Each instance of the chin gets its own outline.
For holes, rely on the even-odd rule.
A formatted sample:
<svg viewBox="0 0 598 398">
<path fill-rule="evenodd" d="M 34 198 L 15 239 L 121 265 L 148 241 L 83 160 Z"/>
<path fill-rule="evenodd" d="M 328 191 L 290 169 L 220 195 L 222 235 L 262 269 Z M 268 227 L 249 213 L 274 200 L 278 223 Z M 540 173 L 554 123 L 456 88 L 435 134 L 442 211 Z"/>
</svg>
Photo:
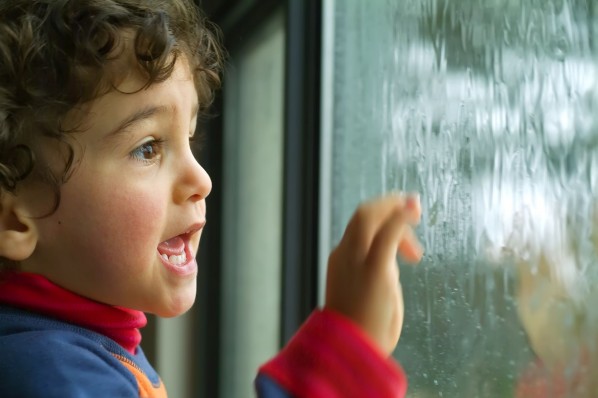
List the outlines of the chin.
<svg viewBox="0 0 598 398">
<path fill-rule="evenodd" d="M 192 308 L 195 300 L 195 292 L 193 292 L 193 295 L 185 296 L 180 296 L 167 303 L 164 303 L 164 305 L 151 312 L 160 317 L 167 318 L 171 318 L 176 317 L 182 315 Z"/>
</svg>

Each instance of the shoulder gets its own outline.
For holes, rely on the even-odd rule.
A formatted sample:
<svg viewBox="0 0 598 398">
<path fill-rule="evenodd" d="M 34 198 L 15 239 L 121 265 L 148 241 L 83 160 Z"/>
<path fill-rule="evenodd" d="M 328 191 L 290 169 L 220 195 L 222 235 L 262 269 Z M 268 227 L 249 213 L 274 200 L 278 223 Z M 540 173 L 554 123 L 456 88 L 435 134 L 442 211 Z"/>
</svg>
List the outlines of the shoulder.
<svg viewBox="0 0 598 398">
<path fill-rule="evenodd" d="M 70 330 L 30 330 L 0 335 L 0 396 L 53 397 L 105 397 L 109 396 L 128 397 L 138 397 L 137 386 L 134 378 L 102 344 L 91 337 Z"/>
</svg>

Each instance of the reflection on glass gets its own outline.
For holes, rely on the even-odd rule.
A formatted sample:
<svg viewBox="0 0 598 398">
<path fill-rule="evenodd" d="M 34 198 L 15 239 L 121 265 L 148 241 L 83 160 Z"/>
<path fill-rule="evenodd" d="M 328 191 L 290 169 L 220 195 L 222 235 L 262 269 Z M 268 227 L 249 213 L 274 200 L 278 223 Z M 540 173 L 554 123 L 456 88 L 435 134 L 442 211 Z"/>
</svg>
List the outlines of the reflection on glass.
<svg viewBox="0 0 598 398">
<path fill-rule="evenodd" d="M 334 115 L 331 192 L 331 240 L 337 242 L 354 206 L 364 198 L 395 189 L 421 192 L 424 217 L 418 231 L 428 252 L 418 268 L 401 267 L 406 304 L 406 320 L 397 355 L 410 377 L 409 397 L 598 397 L 598 230 L 598 200 L 598 67 L 596 45 L 598 23 L 595 0 L 441 0 L 373 1 L 346 0 L 334 2 Z"/>
</svg>

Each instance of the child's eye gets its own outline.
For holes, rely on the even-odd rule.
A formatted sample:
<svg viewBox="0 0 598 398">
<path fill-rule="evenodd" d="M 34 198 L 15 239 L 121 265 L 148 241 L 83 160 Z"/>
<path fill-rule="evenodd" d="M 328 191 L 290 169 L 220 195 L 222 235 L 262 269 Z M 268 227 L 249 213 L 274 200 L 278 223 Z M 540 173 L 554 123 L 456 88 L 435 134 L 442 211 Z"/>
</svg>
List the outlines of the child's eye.
<svg viewBox="0 0 598 398">
<path fill-rule="evenodd" d="M 161 155 L 161 148 L 164 140 L 154 139 L 142 144 L 131 152 L 130 155 L 133 159 L 145 162 L 150 162 L 155 161 L 160 159 Z"/>
</svg>

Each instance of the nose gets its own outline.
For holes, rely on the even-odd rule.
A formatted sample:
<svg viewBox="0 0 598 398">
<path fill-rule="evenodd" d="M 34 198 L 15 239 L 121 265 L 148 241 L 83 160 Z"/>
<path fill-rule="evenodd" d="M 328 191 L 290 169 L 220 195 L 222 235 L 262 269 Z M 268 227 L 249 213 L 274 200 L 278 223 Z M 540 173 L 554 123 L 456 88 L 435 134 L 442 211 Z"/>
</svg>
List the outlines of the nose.
<svg viewBox="0 0 598 398">
<path fill-rule="evenodd" d="M 175 202 L 179 203 L 183 203 L 187 201 L 196 202 L 203 200 L 208 196 L 212 188 L 212 183 L 210 178 L 205 170 L 196 159 L 189 149 L 185 157 L 179 160 L 180 169 L 179 170 L 179 177 L 175 186 Z"/>
</svg>

